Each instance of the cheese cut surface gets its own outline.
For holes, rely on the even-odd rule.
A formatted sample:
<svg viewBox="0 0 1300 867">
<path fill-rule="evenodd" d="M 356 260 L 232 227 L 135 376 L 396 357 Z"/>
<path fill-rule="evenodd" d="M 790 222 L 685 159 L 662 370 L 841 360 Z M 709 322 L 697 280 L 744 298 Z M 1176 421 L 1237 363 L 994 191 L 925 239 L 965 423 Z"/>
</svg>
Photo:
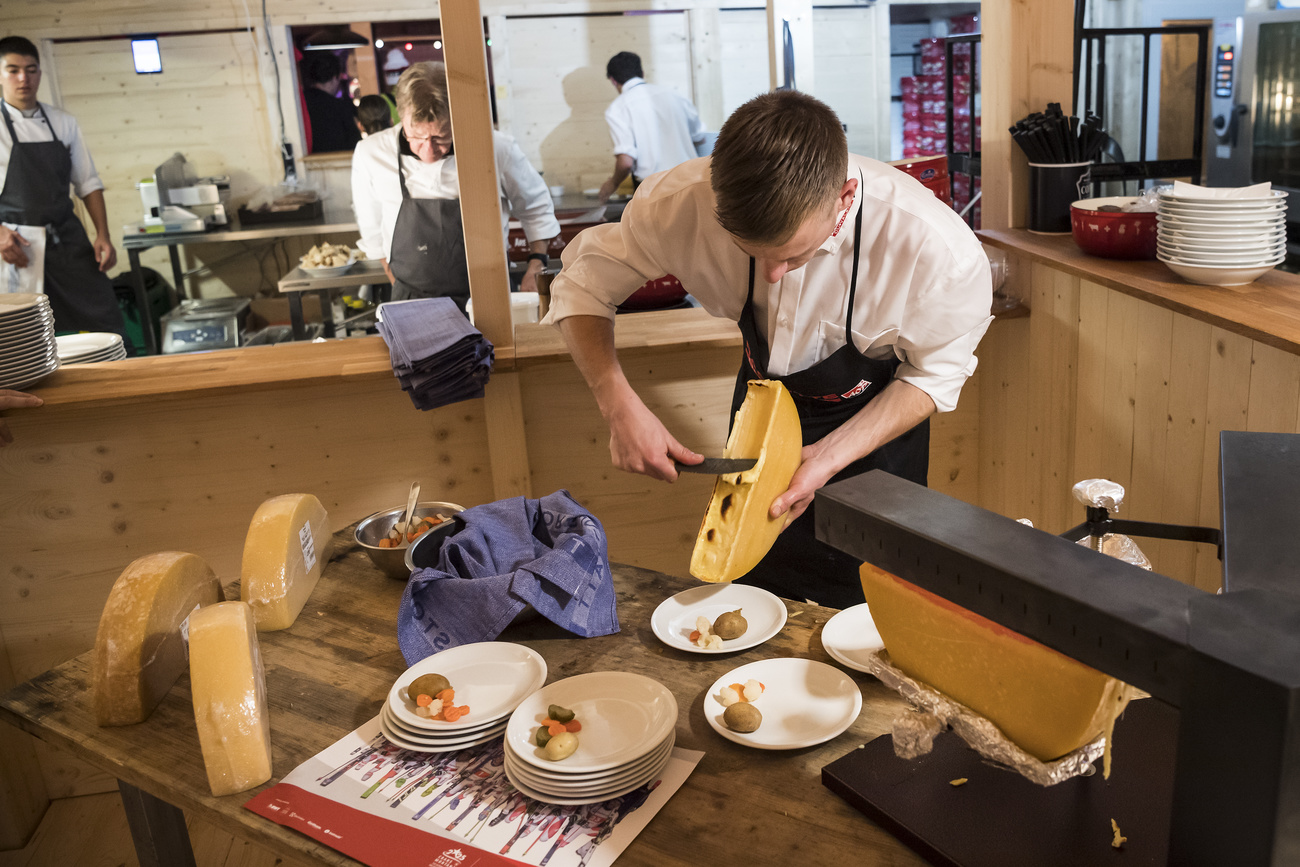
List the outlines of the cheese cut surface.
<svg viewBox="0 0 1300 867">
<path fill-rule="evenodd" d="M 214 604 L 223 600 L 220 583 L 210 566 L 198 555 L 181 552 L 160 552 L 141 557 L 129 564 L 113 584 L 101 616 L 95 642 L 92 669 L 93 706 L 97 723 L 102 726 L 127 725 L 145 721 L 187 666 L 187 651 L 182 627 L 196 607 Z"/>
<path fill-rule="evenodd" d="M 755 380 L 749 382 L 745 399 L 737 414 L 723 456 L 729 458 L 758 458 L 755 466 L 741 473 L 718 476 L 691 556 L 690 573 L 705 582 L 730 582 L 748 573 L 766 555 L 785 523 L 785 516 L 773 520 L 768 514 L 773 501 L 786 490 L 801 461 L 802 433 L 797 411 L 787 389 L 777 381 Z"/>
<path fill-rule="evenodd" d="M 243 602 L 225 602 L 199 610 L 190 620 L 190 668 L 193 705 L 201 749 L 210 786 L 215 797 L 244 791 L 269 780 L 272 772 L 269 714 L 255 622 L 251 607 Z"/>
<path fill-rule="evenodd" d="M 331 541 L 328 516 L 318 498 L 308 494 L 288 494 L 265 500 L 255 513 L 246 538 L 241 569 L 241 598 L 252 606 L 259 631 L 271 631 L 287 628 L 293 623 L 319 579 L 324 563 L 328 560 Z"/>
<path fill-rule="evenodd" d="M 899 669 L 991 720 L 1015 744 L 1042 761 L 1053 760 L 1105 734 L 1109 743 L 1111 726 L 1134 692 L 1122 682 L 865 562 L 860 569 L 865 598 L 890 658 Z"/>
</svg>

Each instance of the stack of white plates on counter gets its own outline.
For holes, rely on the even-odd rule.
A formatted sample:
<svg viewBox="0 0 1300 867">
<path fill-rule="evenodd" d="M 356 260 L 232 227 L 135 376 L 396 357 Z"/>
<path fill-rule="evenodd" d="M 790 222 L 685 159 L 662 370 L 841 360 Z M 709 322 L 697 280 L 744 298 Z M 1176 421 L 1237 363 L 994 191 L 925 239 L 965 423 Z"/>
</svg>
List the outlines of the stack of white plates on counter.
<svg viewBox="0 0 1300 867">
<path fill-rule="evenodd" d="M 582 674 L 552 683 L 527 698 L 515 711 L 506 728 L 504 769 L 510 782 L 523 794 L 539 801 L 563 806 L 591 804 L 626 794 L 658 779 L 671 759 L 679 708 L 671 692 L 660 683 L 642 675 L 613 671 Z M 547 718 L 551 704 L 571 710 L 579 724 L 577 751 L 560 761 L 551 761 L 535 741 L 542 720 Z"/>
<path fill-rule="evenodd" d="M 457 646 L 430 656 L 408 669 L 394 684 L 380 713 L 381 731 L 388 740 L 399 747 L 422 752 L 449 752 L 476 746 L 501 736 L 512 713 L 546 681 L 547 669 L 544 659 L 530 648 L 507 642 L 484 642 Z M 434 719 L 421 715 L 415 696 L 408 694 L 408 686 L 423 674 L 441 674 L 447 679 L 455 693 L 454 705 L 469 707 L 469 711 L 454 722 Z"/>
<path fill-rule="evenodd" d="M 1286 258 L 1286 191 L 1266 189 L 1267 185 L 1231 191 L 1211 190 L 1177 183 L 1173 191 L 1160 194 L 1157 212 L 1157 256 L 1172 270 L 1190 282 L 1207 285 L 1232 286 L 1248 284 L 1278 265 Z"/>
<path fill-rule="evenodd" d="M 56 340 L 58 356 L 62 365 L 78 364 L 127 359 L 127 353 L 121 335 L 114 333 L 90 332 L 58 336 Z"/>
<path fill-rule="evenodd" d="M 55 341 L 54 320 L 47 296 L 43 294 L 15 293 L 0 293 L 0 388 L 21 389 L 31 385 L 57 369 L 60 363 Z"/>
</svg>

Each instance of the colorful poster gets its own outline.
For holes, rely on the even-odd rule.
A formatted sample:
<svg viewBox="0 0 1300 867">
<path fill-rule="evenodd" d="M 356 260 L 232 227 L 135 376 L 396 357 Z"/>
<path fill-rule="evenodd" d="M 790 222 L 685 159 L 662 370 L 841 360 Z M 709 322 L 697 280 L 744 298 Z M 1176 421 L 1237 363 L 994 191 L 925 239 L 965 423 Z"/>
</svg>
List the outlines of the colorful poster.
<svg viewBox="0 0 1300 867">
<path fill-rule="evenodd" d="M 670 760 L 659 777 L 627 794 L 594 804 L 558 806 L 526 798 L 511 785 L 504 771 L 504 744 L 501 738 L 459 752 L 429 753 L 401 749 L 382 736 L 377 717 L 292 771 L 279 783 L 246 802 L 246 808 L 373 867 L 482 867 L 523 864 L 553 867 L 605 867 L 613 862 L 685 781 L 704 753 L 674 748 Z"/>
</svg>

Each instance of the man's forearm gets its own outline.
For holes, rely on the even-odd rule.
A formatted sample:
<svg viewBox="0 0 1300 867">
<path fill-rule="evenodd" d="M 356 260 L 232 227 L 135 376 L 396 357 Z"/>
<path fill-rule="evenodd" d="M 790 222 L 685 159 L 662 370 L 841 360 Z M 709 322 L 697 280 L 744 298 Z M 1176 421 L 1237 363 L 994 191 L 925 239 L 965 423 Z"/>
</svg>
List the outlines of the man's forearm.
<svg viewBox="0 0 1300 867">
<path fill-rule="evenodd" d="M 83 202 L 97 235 L 106 239 L 110 237 L 108 228 L 106 207 L 104 198 L 103 190 L 95 190 L 83 197 Z"/>
<path fill-rule="evenodd" d="M 567 343 L 571 356 L 595 397 L 604 417 L 608 420 L 620 398 L 631 390 L 617 357 L 613 321 L 604 317 L 588 315 L 574 315 L 560 321 L 559 328 Z"/>
<path fill-rule="evenodd" d="M 911 429 L 934 413 L 936 405 L 927 393 L 903 381 L 895 380 L 842 426 L 826 436 L 821 443 L 829 452 L 827 456 L 840 469 L 867 455 Z"/>
</svg>

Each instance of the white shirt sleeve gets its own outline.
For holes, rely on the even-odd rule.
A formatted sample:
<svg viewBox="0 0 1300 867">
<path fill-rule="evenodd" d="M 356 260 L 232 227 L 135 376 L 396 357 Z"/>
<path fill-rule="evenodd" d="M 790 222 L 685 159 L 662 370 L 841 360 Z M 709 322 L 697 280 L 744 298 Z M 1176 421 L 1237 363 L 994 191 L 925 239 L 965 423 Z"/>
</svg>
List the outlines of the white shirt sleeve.
<svg viewBox="0 0 1300 867">
<path fill-rule="evenodd" d="M 511 215 L 519 220 L 526 238 L 530 242 L 552 238 L 560 234 L 560 226 L 554 215 L 554 204 L 545 181 L 532 166 L 514 139 L 507 135 L 497 133 L 494 138 L 495 157 L 502 190 Z"/>
<path fill-rule="evenodd" d="M 71 123 L 70 136 L 60 138 L 68 145 L 71 159 L 71 181 L 76 195 L 83 199 L 90 193 L 106 188 L 98 174 L 75 119 L 68 115 L 68 119 Z"/>
<path fill-rule="evenodd" d="M 377 143 L 367 139 L 358 145 L 354 152 L 351 173 L 353 207 L 360 233 L 358 246 L 370 259 L 387 259 L 390 251 L 385 247 L 382 227 L 383 209 L 381 200 L 375 189 L 377 166 Z"/>
<path fill-rule="evenodd" d="M 688 130 L 690 136 L 693 143 L 697 145 L 701 144 L 705 140 L 706 134 L 706 130 L 699 116 L 698 111 L 694 104 L 689 100 L 683 97 L 682 102 L 684 103 L 683 110 L 687 120 Z"/>
<path fill-rule="evenodd" d="M 613 154 L 617 156 L 623 154 L 627 155 L 635 161 L 637 157 L 637 151 L 631 123 L 631 116 L 624 100 L 616 99 L 605 112 L 605 117 L 613 144 Z"/>
</svg>

